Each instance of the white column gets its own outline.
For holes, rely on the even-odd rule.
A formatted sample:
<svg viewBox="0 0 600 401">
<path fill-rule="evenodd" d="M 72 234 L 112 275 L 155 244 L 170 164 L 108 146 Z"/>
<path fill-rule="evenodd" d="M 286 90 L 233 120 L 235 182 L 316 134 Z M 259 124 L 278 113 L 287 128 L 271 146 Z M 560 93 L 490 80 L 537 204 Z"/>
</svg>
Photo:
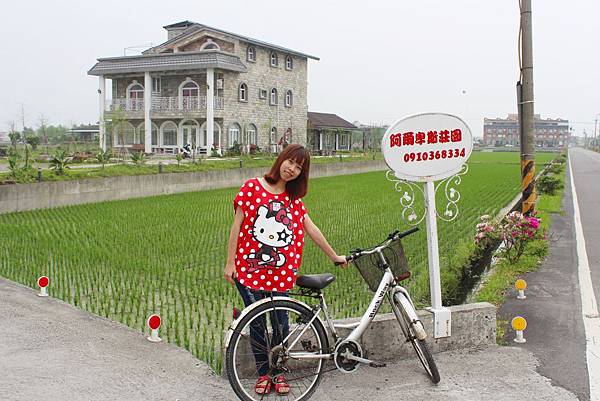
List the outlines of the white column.
<svg viewBox="0 0 600 401">
<path fill-rule="evenodd" d="M 428 253 L 430 288 L 431 306 L 430 310 L 434 315 L 434 338 L 447 337 L 451 335 L 451 321 L 450 310 L 442 306 L 441 291 L 441 283 L 439 257 L 438 238 L 436 215 L 435 196 L 435 189 L 433 180 L 425 182 L 426 223 L 427 231 Z"/>
<path fill-rule="evenodd" d="M 100 74 L 99 79 L 99 91 L 98 89 L 99 97 L 99 142 L 100 148 L 104 151 L 106 150 L 107 146 L 105 138 L 105 121 L 104 117 L 106 102 L 106 81 L 104 76 Z"/>
<path fill-rule="evenodd" d="M 145 137 L 144 142 L 145 144 L 144 149 L 145 153 L 151 153 L 152 151 L 151 147 L 152 129 L 151 113 L 152 97 L 152 78 L 149 72 L 145 72 L 144 95 L 144 117 Z"/>
<path fill-rule="evenodd" d="M 207 143 L 206 142 L 207 149 L 207 155 L 210 156 L 213 145 L 214 131 L 214 68 L 207 68 L 207 78 L 206 111 L 207 123 L 206 121 Z M 220 152 L 220 145 L 219 147 L 219 154 Z"/>
</svg>

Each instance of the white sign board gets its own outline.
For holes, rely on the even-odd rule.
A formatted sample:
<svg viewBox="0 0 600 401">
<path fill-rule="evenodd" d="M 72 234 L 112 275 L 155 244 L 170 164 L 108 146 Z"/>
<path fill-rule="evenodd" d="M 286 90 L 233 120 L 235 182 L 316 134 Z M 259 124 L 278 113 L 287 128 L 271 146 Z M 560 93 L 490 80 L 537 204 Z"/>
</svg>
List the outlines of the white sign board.
<svg viewBox="0 0 600 401">
<path fill-rule="evenodd" d="M 473 143 L 471 131 L 463 120 L 453 115 L 441 113 L 424 113 L 402 118 L 389 127 L 382 140 L 382 152 L 386 163 L 399 179 L 416 182 L 423 182 L 440 180 L 458 173 L 472 152 Z"/>
</svg>

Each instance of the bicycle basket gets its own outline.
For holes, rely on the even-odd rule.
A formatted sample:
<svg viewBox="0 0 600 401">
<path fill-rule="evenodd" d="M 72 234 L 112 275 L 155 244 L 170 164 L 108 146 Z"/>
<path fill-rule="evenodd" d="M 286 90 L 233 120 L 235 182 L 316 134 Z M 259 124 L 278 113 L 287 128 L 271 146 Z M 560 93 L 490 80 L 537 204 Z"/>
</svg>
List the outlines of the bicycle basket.
<svg viewBox="0 0 600 401">
<path fill-rule="evenodd" d="M 384 272 L 380 258 L 378 253 L 367 255 L 363 255 L 353 260 L 361 275 L 372 292 L 376 291 L 383 277 Z M 390 243 L 382 252 L 389 265 L 392 272 L 397 281 L 406 278 L 409 273 L 408 264 L 402 245 L 399 239 Z"/>
</svg>

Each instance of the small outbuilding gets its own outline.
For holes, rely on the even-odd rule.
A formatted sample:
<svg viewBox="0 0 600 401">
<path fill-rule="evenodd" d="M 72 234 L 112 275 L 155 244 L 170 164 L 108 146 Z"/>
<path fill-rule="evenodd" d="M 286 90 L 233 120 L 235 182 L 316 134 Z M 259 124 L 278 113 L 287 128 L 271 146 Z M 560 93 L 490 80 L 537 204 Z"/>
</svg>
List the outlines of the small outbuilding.
<svg viewBox="0 0 600 401">
<path fill-rule="evenodd" d="M 347 151 L 351 150 L 352 135 L 353 131 L 359 128 L 335 114 L 314 112 L 308 112 L 307 135 L 307 143 L 309 150 L 316 154 L 332 154 L 338 151 Z"/>
</svg>

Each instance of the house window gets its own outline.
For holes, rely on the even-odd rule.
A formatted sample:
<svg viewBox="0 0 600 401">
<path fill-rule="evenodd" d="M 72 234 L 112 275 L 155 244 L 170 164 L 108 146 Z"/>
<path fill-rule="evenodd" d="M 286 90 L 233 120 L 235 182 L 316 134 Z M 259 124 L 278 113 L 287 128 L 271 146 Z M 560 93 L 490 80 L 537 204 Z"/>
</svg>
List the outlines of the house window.
<svg viewBox="0 0 600 401">
<path fill-rule="evenodd" d="M 276 127 L 272 127 L 271 129 L 270 136 L 270 143 L 272 144 L 276 144 L 277 142 L 277 129 Z"/>
<path fill-rule="evenodd" d="M 253 124 L 249 124 L 246 130 L 248 141 L 249 144 L 253 144 L 255 145 L 258 143 L 257 132 L 256 126 Z"/>
<path fill-rule="evenodd" d="M 263 89 L 260 89 L 259 92 L 259 99 L 266 99 L 267 97 L 267 90 Z"/>
<path fill-rule="evenodd" d="M 135 81 L 127 88 L 127 105 L 126 110 L 136 111 L 143 110 L 144 102 L 144 89 L 142 85 Z"/>
<path fill-rule="evenodd" d="M 211 38 L 208 38 L 207 42 L 204 43 L 200 48 L 200 50 L 220 50 L 220 48 L 218 44 L 214 42 Z"/>
<path fill-rule="evenodd" d="M 339 146 L 343 148 L 347 148 L 348 146 L 348 134 L 340 134 L 339 141 Z"/>
<path fill-rule="evenodd" d="M 236 143 L 240 145 L 240 128 L 239 124 L 235 123 L 234 123 L 230 126 L 229 131 L 229 146 L 231 147 L 235 145 Z"/>
<path fill-rule="evenodd" d="M 159 77 L 153 77 L 152 80 L 152 92 L 155 93 L 160 93 L 161 91 L 161 78 Z"/>
<path fill-rule="evenodd" d="M 286 90 L 285 101 L 285 106 L 288 107 L 292 107 L 293 97 L 292 92 L 293 91 L 289 90 L 287 92 Z"/>
<path fill-rule="evenodd" d="M 180 108 L 187 110 L 197 109 L 199 105 L 199 87 L 197 83 L 189 79 L 185 80 L 180 87 L 180 97 L 181 95 L 180 104 Z"/>
<path fill-rule="evenodd" d="M 273 67 L 277 67 L 278 65 L 278 57 L 276 53 L 277 52 L 271 52 L 270 57 L 270 65 Z"/>
<path fill-rule="evenodd" d="M 243 102 L 247 102 L 248 101 L 248 97 L 247 95 L 248 91 L 247 84 L 243 83 L 241 83 L 239 87 L 239 101 Z"/>
<path fill-rule="evenodd" d="M 248 46 L 247 51 L 247 61 L 254 62 L 256 61 L 256 50 L 254 46 Z"/>
<path fill-rule="evenodd" d="M 286 58 L 286 70 L 292 70 L 293 68 L 293 61 L 292 57 L 288 55 Z"/>
<path fill-rule="evenodd" d="M 277 105 L 277 89 L 273 88 L 271 91 L 270 100 L 270 104 L 273 105 Z"/>
<path fill-rule="evenodd" d="M 177 146 L 177 126 L 173 121 L 169 121 L 165 123 L 161 128 L 162 134 L 162 138 L 161 145 L 166 146 Z"/>
</svg>

